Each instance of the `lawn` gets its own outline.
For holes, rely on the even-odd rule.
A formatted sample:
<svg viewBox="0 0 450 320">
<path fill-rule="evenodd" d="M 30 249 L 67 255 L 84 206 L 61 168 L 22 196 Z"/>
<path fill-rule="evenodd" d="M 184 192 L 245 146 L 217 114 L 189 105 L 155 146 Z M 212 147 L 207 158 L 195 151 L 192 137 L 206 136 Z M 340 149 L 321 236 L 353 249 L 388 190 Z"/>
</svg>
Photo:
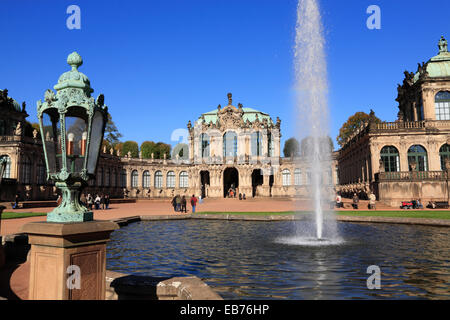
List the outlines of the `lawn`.
<svg viewBox="0 0 450 320">
<path fill-rule="evenodd" d="M 46 216 L 47 214 L 48 213 L 30 212 L 3 212 L 1 215 L 2 220 L 11 219 L 23 218 L 27 217 L 42 216 Z"/>
<path fill-rule="evenodd" d="M 384 217 L 417 218 L 442 219 L 450 219 L 450 211 L 443 211 L 423 210 L 419 211 L 399 210 L 393 211 L 337 211 L 336 214 L 342 216 L 369 216 Z M 292 212 L 294 211 L 288 211 L 284 212 L 198 212 L 194 214 L 214 214 L 247 215 L 284 215 L 301 214 L 305 214 L 307 211 Z"/>
</svg>

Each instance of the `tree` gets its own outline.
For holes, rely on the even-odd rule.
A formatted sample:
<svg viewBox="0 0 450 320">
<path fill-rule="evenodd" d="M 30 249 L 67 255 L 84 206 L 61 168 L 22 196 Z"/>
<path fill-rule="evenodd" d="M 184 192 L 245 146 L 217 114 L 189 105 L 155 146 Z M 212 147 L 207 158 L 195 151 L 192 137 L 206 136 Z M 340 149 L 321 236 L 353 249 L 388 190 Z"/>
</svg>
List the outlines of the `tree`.
<svg viewBox="0 0 450 320">
<path fill-rule="evenodd" d="M 163 159 L 164 158 L 164 154 L 166 154 L 166 158 L 169 159 L 171 158 L 171 145 L 163 143 L 164 142 L 159 142 L 157 143 L 156 144 L 156 151 L 155 158 L 159 159 Z"/>
<path fill-rule="evenodd" d="M 104 140 L 106 140 L 110 146 L 114 146 L 121 141 L 118 140 L 122 137 L 122 135 L 118 130 L 115 124 L 112 120 L 111 114 L 109 112 L 108 115 L 108 120 L 105 129 Z"/>
<path fill-rule="evenodd" d="M 156 143 L 152 141 L 145 141 L 141 144 L 141 148 L 140 149 L 142 154 L 142 158 L 149 159 L 151 158 L 151 154 L 153 153 L 155 155 L 157 147 Z"/>
<path fill-rule="evenodd" d="M 368 115 L 364 112 L 357 112 L 353 115 L 348 118 L 347 122 L 344 123 L 339 132 L 339 134 L 336 139 L 338 143 L 341 147 L 345 144 L 348 138 L 359 128 L 365 123 L 371 122 L 374 123 L 379 123 L 383 122 L 376 116 L 372 109 Z"/>
<path fill-rule="evenodd" d="M 131 157 L 136 158 L 139 156 L 139 148 L 137 142 L 133 141 L 127 141 L 123 143 L 122 150 L 122 155 L 127 155 L 129 151 L 130 153 L 131 151 Z"/>
<path fill-rule="evenodd" d="M 298 140 L 293 137 L 285 141 L 285 143 L 283 151 L 285 157 L 298 156 L 299 154 L 300 149 Z"/>
</svg>

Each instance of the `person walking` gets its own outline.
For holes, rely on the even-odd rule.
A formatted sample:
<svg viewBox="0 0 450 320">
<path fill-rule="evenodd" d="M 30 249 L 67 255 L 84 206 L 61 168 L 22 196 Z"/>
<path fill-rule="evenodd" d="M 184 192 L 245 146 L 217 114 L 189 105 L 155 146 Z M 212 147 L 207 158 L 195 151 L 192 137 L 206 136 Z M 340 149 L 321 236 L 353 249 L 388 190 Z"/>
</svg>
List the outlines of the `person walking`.
<svg viewBox="0 0 450 320">
<path fill-rule="evenodd" d="M 105 197 L 103 193 L 100 198 L 100 200 L 101 206 L 104 211 L 105 208 Z"/>
<path fill-rule="evenodd" d="M 187 213 L 187 201 L 185 195 L 183 195 L 181 201 L 181 212 Z"/>
<path fill-rule="evenodd" d="M 354 193 L 352 206 L 353 206 L 353 209 L 358 209 L 359 198 L 356 193 Z"/>
<path fill-rule="evenodd" d="M 195 209 L 197 204 L 197 200 L 198 201 L 194 194 L 193 194 L 190 200 L 191 202 L 192 209 L 192 213 L 195 213 Z"/>
<path fill-rule="evenodd" d="M 17 193 L 15 196 L 15 200 L 14 204 L 12 208 L 14 209 L 18 209 L 19 207 L 19 196 Z"/>
<path fill-rule="evenodd" d="M 340 194 L 338 193 L 336 197 L 336 207 L 339 208 L 343 207 L 342 204 L 342 198 Z"/>
<path fill-rule="evenodd" d="M 94 199 L 95 210 L 99 210 L 100 209 L 100 205 L 101 199 L 99 195 L 97 193 L 95 200 Z"/>
<path fill-rule="evenodd" d="M 89 210 L 92 210 L 93 204 L 93 198 L 91 194 L 88 194 L 87 199 L 86 197 L 87 205 Z"/>
<path fill-rule="evenodd" d="M 180 195 L 177 195 L 176 198 L 176 211 L 179 212 L 180 212 L 181 208 L 181 199 Z"/>
<path fill-rule="evenodd" d="M 110 199 L 109 195 L 105 195 L 104 201 L 105 205 L 105 206 L 106 211 L 109 207 L 110 201 Z"/>
<path fill-rule="evenodd" d="M 175 195 L 172 199 L 171 203 L 173 207 L 175 212 L 177 211 L 176 204 L 176 197 Z"/>
</svg>

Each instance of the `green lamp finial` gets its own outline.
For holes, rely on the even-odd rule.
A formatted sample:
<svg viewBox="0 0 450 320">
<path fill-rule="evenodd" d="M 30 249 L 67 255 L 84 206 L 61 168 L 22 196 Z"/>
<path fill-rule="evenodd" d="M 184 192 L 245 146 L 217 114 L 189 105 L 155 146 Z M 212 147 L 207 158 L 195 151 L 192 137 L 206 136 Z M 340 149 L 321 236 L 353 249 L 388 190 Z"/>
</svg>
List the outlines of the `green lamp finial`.
<svg viewBox="0 0 450 320">
<path fill-rule="evenodd" d="M 72 67 L 72 70 L 77 70 L 79 66 L 83 65 L 83 61 L 80 55 L 76 52 L 72 52 L 68 57 L 67 59 L 67 63 Z"/>
</svg>

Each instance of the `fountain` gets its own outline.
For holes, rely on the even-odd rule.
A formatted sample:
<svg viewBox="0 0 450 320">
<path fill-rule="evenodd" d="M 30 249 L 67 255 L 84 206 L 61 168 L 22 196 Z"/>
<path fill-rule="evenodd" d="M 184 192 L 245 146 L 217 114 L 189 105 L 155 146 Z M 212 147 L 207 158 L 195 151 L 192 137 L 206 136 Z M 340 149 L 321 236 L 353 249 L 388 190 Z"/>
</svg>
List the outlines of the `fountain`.
<svg viewBox="0 0 450 320">
<path fill-rule="evenodd" d="M 310 164 L 310 180 L 308 184 L 308 193 L 312 198 L 307 209 L 314 213 L 311 221 L 298 223 L 297 237 L 282 240 L 288 243 L 295 244 L 321 245 L 341 242 L 337 234 L 337 226 L 333 211 L 330 207 L 330 203 L 334 200 L 334 194 L 326 175 L 330 180 L 331 164 L 331 151 L 329 138 L 327 91 L 327 70 L 325 52 L 325 42 L 319 9 L 318 0 L 299 0 L 297 10 L 297 18 L 294 63 L 295 67 L 297 99 L 296 103 L 299 121 L 299 136 L 302 140 L 302 155 Z"/>
</svg>

